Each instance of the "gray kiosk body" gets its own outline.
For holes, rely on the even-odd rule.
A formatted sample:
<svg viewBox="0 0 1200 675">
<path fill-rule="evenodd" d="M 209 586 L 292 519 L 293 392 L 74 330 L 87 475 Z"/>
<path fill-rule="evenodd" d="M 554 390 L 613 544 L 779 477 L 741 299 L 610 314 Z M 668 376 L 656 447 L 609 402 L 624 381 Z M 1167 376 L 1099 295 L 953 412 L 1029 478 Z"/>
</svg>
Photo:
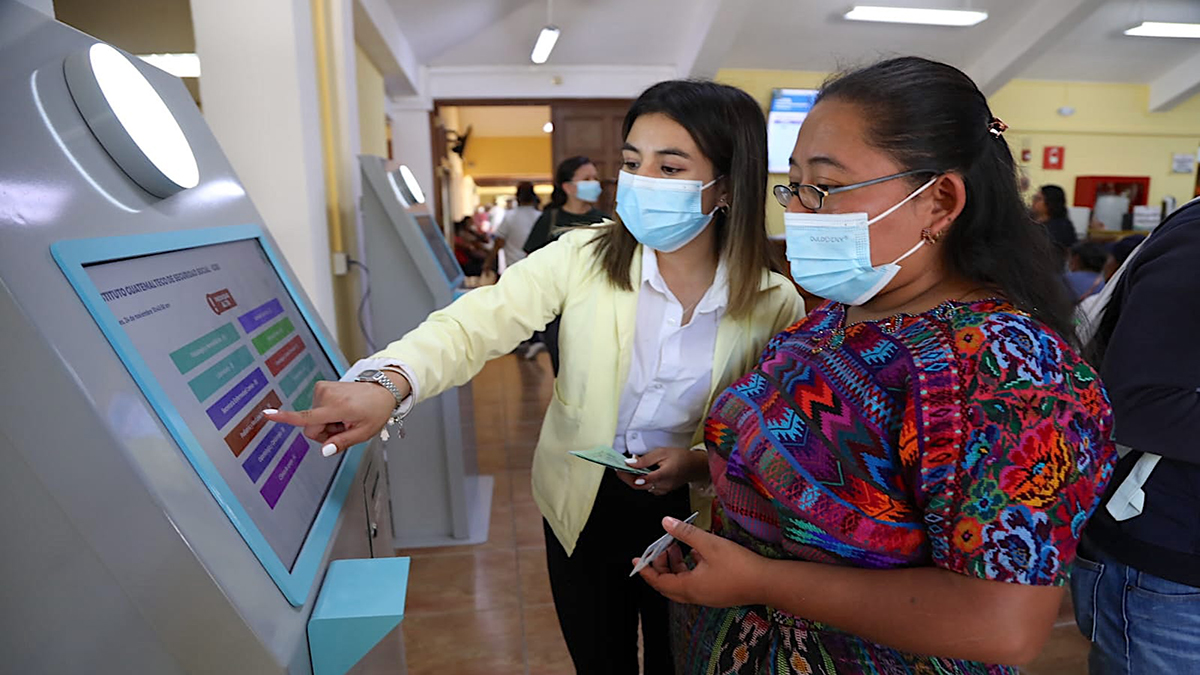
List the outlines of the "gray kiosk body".
<svg viewBox="0 0 1200 675">
<path fill-rule="evenodd" d="M 162 200 L 142 188 L 113 161 L 78 111 L 64 75 L 64 59 L 89 50 L 97 41 L 12 1 L 0 0 L 0 300 L 0 545 L 0 671 L 25 675 L 78 673 L 197 674 L 311 674 L 320 658 L 310 653 L 311 620 L 331 559 L 389 556 L 388 527 L 371 527 L 387 518 L 386 475 L 381 447 L 358 448 L 326 465 L 298 433 L 279 431 L 287 450 L 265 456 L 259 480 L 241 476 L 247 519 L 237 520 L 237 494 L 224 501 L 197 461 L 205 453 L 238 456 L 238 449 L 202 440 L 227 432 L 234 419 L 194 429 L 194 444 L 179 442 L 208 399 L 231 396 L 223 372 L 199 361 L 192 372 L 215 375 L 214 382 L 136 380 L 128 358 L 165 361 L 171 324 L 135 334 L 134 327 L 156 325 L 149 316 L 134 324 L 101 321 L 105 303 L 68 279 L 66 262 L 51 249 L 63 245 L 85 259 L 90 253 L 78 240 L 145 241 L 158 237 L 194 237 L 230 226 L 258 232 L 259 216 L 181 82 L 145 64 L 135 65 L 174 115 L 197 160 L 200 184 Z M 299 354 L 307 353 L 328 377 L 343 361 L 280 257 L 256 276 L 277 287 L 275 321 L 289 320 Z M 251 363 L 237 368 L 286 376 L 281 360 L 272 362 L 275 335 L 260 341 L 233 319 L 254 306 L 243 296 L 242 305 L 219 320 L 229 321 L 231 360 L 244 353 Z M 391 623 L 388 635 L 349 672 L 403 673 L 402 641 Z M 157 386 L 193 397 L 193 408 L 172 416 L 150 392 Z M 163 260 L 148 256 L 97 265 L 119 275 Z M 266 524 L 296 520 L 290 543 L 275 541 Z M 267 234 L 228 245 L 270 253 L 275 247 Z M 312 476 L 307 511 L 284 509 Z M 190 278 L 169 288 L 180 299 L 204 284 Z M 249 444 L 280 426 L 263 423 L 245 436 Z M 135 350 L 122 353 L 114 336 L 126 328 Z M 207 301 L 216 315 L 229 308 L 225 293 Z M 235 410 L 242 423 L 255 423 L 256 408 Z M 275 546 L 300 553 L 279 555 L 274 569 L 267 562 Z M 214 322 L 201 294 L 197 316 Z M 265 483 L 279 477 L 283 482 L 272 497 Z M 165 301 L 147 310 L 170 315 Z M 263 446 L 246 445 L 242 460 Z"/>
<path fill-rule="evenodd" d="M 413 410 L 405 424 L 406 436 L 389 459 L 395 541 L 398 548 L 482 543 L 487 537 L 494 477 L 479 475 L 476 456 L 471 388 L 468 384 L 423 402 Z M 449 305 L 462 290 L 463 273 L 440 229 L 424 204 L 415 203 L 398 172 L 389 172 L 382 157 L 360 156 L 363 192 L 361 207 L 363 244 L 370 282 L 370 333 L 375 346 L 382 347 L 418 326 L 428 314 Z"/>
</svg>

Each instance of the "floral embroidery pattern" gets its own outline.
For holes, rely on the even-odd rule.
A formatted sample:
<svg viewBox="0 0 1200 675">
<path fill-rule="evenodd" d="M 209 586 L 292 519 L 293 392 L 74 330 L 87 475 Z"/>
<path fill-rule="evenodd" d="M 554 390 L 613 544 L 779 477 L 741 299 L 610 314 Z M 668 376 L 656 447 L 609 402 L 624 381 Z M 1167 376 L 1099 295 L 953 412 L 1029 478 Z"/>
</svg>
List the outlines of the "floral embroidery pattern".
<svg viewBox="0 0 1200 675">
<path fill-rule="evenodd" d="M 713 531 L 765 556 L 878 569 L 931 565 L 978 578 L 1032 585 L 1064 585 L 1083 525 L 1098 504 L 1115 462 L 1111 410 L 1096 373 L 1059 337 L 1006 302 L 991 300 L 972 303 L 946 303 L 924 314 L 853 325 L 843 331 L 844 307 L 828 303 L 770 341 L 756 369 L 718 396 L 706 425 L 711 472 L 718 496 L 713 515 Z M 687 675 L 770 673 L 1009 674 L 1014 668 L 907 654 L 827 626 L 762 607 L 719 609 L 683 606 L 674 608 L 676 670 Z"/>
</svg>

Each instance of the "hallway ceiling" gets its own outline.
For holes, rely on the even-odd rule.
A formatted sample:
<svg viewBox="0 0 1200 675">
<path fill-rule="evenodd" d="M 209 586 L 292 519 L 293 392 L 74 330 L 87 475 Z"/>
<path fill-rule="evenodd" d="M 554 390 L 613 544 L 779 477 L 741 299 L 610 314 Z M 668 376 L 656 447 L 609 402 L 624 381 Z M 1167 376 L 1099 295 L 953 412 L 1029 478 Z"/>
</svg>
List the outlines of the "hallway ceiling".
<svg viewBox="0 0 1200 675">
<path fill-rule="evenodd" d="M 1021 36 L 1020 23 L 1043 14 L 1052 3 L 1074 0 L 872 0 L 868 4 L 985 10 L 990 18 L 974 27 L 955 28 L 852 22 L 842 17 L 854 0 L 554 0 L 552 21 L 563 30 L 550 65 L 674 65 L 703 28 L 703 8 L 721 4 L 741 5 L 742 22 L 720 63 L 720 67 L 828 71 L 894 54 L 920 54 L 965 67 L 983 55 L 984 50 Z M 1144 20 L 1200 22 L 1200 0 L 1092 1 L 1083 18 L 1050 38 L 1037 57 L 1014 76 L 1019 78 L 1147 83 L 1188 58 L 1200 53 L 1200 40 L 1135 38 L 1121 33 Z M 548 21 L 545 0 L 388 0 L 421 63 L 433 66 L 529 65 L 528 54 L 539 29 Z"/>
</svg>

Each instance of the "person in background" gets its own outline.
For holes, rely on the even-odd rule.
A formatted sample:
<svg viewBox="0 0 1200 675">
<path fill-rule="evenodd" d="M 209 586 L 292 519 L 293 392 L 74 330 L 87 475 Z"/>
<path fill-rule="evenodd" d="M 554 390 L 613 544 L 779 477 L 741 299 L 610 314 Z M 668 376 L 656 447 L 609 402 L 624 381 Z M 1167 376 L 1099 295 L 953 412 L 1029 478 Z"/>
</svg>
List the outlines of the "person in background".
<svg viewBox="0 0 1200 675">
<path fill-rule="evenodd" d="M 678 675 L 1011 674 L 1038 655 L 1057 618 L 1083 524 L 1098 504 L 1115 460 L 1111 411 L 1097 375 L 1074 349 L 1073 313 L 1050 242 L 1028 216 L 1018 193 L 1013 156 L 983 94 L 964 72 L 945 64 L 908 56 L 841 75 L 824 86 L 799 132 L 787 184 L 775 189 L 786 205 L 787 253 L 796 282 L 830 301 L 770 341 L 755 369 L 717 397 L 706 424 L 711 476 L 716 492 L 712 534 L 667 518 L 665 528 L 694 551 L 688 563 L 674 547 L 642 572 L 651 584 L 681 604 L 673 612 Z"/>
<path fill-rule="evenodd" d="M 735 87 L 700 81 L 668 81 L 652 86 L 635 101 L 623 121 L 623 165 L 617 193 L 617 221 L 596 228 L 576 228 L 509 269 L 496 284 L 471 291 L 371 358 L 356 363 L 341 383 L 317 383 L 312 411 L 266 413 L 270 420 L 303 426 L 328 456 L 371 438 L 413 404 L 470 380 L 489 359 L 507 353 L 532 331 L 560 315 L 563 360 L 533 459 L 532 491 L 544 518 L 547 564 L 559 622 L 579 675 L 637 675 L 640 624 L 644 674 L 672 673 L 667 601 L 631 574 L 630 559 L 660 535 L 663 516 L 684 517 L 707 502 L 690 503 L 689 482 L 708 478 L 701 423 L 716 392 L 748 370 L 770 337 L 803 316 L 802 304 L 791 282 L 772 271 L 765 224 L 766 134 L 763 110 L 751 96 Z M 567 454 L 609 446 L 652 473 L 636 478 Z"/>
<path fill-rule="evenodd" d="M 465 275 L 469 277 L 476 277 L 482 275 L 483 265 L 488 256 L 488 252 L 485 242 L 485 237 L 475 229 L 474 218 L 471 216 L 467 216 L 454 223 L 454 234 L 453 249 L 456 258 Z"/>
<path fill-rule="evenodd" d="M 490 233 L 491 227 L 489 220 L 489 211 L 481 204 L 476 207 L 472 217 L 472 224 L 475 231 L 482 234 Z"/>
<path fill-rule="evenodd" d="M 502 250 L 505 258 L 504 268 L 512 265 L 527 257 L 523 247 L 535 223 L 541 215 L 537 208 L 538 202 L 532 182 L 522 182 L 517 185 L 516 196 L 517 207 L 510 210 L 493 233 L 493 247 L 485 264 L 485 269 L 492 269 L 502 274 L 504 270 L 496 263 Z"/>
<path fill-rule="evenodd" d="M 1124 452 L 1101 510 L 1086 526 L 1071 583 L 1078 629 L 1092 642 L 1088 668 L 1091 675 L 1200 674 L 1200 442 L 1200 361 L 1195 348 L 1200 316 L 1195 310 L 1200 291 L 1200 199 L 1177 210 L 1153 232 L 1121 272 L 1091 344 L 1092 357 L 1110 394 L 1115 415 L 1115 439 Z"/>
<path fill-rule="evenodd" d="M 488 212 L 489 232 L 494 233 L 502 223 L 507 214 L 511 212 L 515 206 L 513 198 L 508 196 L 496 197 L 493 207 Z"/>
<path fill-rule="evenodd" d="M 555 172 L 554 187 L 551 200 L 534 226 L 524 245 L 525 253 L 531 253 L 554 241 L 569 227 L 594 225 L 605 220 L 609 216 L 595 209 L 595 203 L 602 191 L 596 167 L 588 157 L 576 156 L 567 159 L 560 163 Z"/>
<path fill-rule="evenodd" d="M 532 253 L 549 244 L 571 228 L 594 225 L 605 220 L 607 215 L 597 210 L 594 206 L 602 191 L 596 167 L 588 157 L 576 156 L 567 159 L 560 163 L 555 172 L 554 187 L 550 202 L 534 225 L 523 247 L 525 253 Z M 553 372 L 557 376 L 560 364 L 558 335 L 561 321 L 555 319 L 536 335 L 534 340 L 524 352 L 525 359 L 533 359 L 543 350 L 549 353 Z"/>
<path fill-rule="evenodd" d="M 1064 274 L 1064 278 L 1075 302 L 1078 302 L 1098 292 L 1104 285 L 1106 278 L 1102 273 L 1108 256 L 1103 246 L 1097 242 L 1085 241 L 1071 247 L 1068 260 L 1068 271 Z"/>
<path fill-rule="evenodd" d="M 1125 262 L 1129 256 L 1145 239 L 1145 235 L 1138 234 L 1125 237 L 1111 244 L 1102 270 L 1103 277 L 1107 282 Z"/>
<path fill-rule="evenodd" d="M 1061 262 L 1065 265 L 1070 248 L 1078 242 L 1078 235 L 1068 216 L 1065 193 L 1061 187 L 1056 185 L 1043 185 L 1034 196 L 1031 205 L 1031 211 L 1035 220 L 1042 224 L 1059 251 Z"/>
<path fill-rule="evenodd" d="M 493 246 L 484 265 L 484 270 L 493 270 L 502 275 L 509 266 L 524 259 L 527 255 L 522 248 L 541 212 L 537 209 L 538 200 L 531 182 L 518 183 L 516 197 L 518 206 L 510 211 L 493 234 Z M 527 360 L 532 360 L 539 353 L 548 349 L 542 341 L 542 331 L 538 331 L 529 339 L 520 344 L 514 353 Z M 498 265 L 498 258 L 503 251 L 504 263 Z"/>
</svg>

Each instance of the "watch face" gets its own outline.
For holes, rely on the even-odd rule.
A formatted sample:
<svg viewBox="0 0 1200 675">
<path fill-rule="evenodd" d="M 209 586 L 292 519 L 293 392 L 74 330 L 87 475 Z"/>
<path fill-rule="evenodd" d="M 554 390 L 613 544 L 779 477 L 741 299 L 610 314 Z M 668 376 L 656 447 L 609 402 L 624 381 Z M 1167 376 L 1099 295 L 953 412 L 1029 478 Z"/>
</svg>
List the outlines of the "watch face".
<svg viewBox="0 0 1200 675">
<path fill-rule="evenodd" d="M 361 381 L 374 380 L 381 372 L 377 370 L 369 369 L 370 370 L 365 370 L 360 373 L 357 379 Z"/>
</svg>

